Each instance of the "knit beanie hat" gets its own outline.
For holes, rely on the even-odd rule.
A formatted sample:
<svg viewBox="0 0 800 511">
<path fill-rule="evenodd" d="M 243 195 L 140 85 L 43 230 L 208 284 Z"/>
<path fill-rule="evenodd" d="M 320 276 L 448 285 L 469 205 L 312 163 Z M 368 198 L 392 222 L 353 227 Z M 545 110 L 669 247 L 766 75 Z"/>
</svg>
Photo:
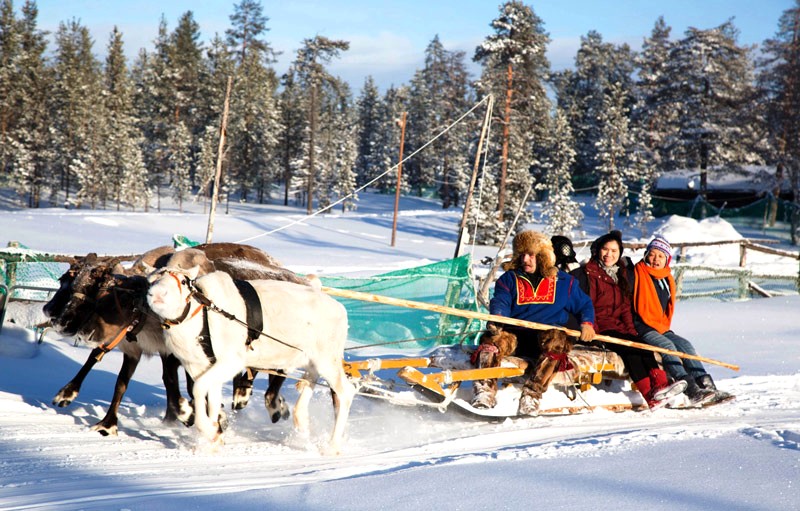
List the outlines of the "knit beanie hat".
<svg viewBox="0 0 800 511">
<path fill-rule="evenodd" d="M 573 263 L 577 264 L 576 253 L 570 239 L 564 236 L 554 235 L 551 238 L 556 260 L 556 266 L 563 270 L 568 267 L 568 265 Z"/>
<path fill-rule="evenodd" d="M 671 251 L 672 251 L 670 243 L 661 235 L 655 235 L 653 239 L 648 243 L 645 253 L 646 258 L 650 251 L 654 249 L 658 250 L 662 252 L 666 255 L 667 259 L 667 266 L 670 264 L 672 256 Z"/>
<path fill-rule="evenodd" d="M 516 235 L 512 243 L 513 251 L 512 259 L 503 265 L 503 269 L 507 271 L 513 269 L 520 267 L 521 257 L 525 254 L 534 254 L 536 257 L 537 272 L 545 278 L 551 277 L 556 275 L 558 270 L 555 266 L 555 256 L 552 243 L 548 237 L 542 233 L 530 230 L 521 232 Z"/>
<path fill-rule="evenodd" d="M 610 241 L 617 241 L 621 255 L 624 248 L 622 240 L 622 233 L 618 230 L 613 230 L 608 233 L 601 236 L 594 241 L 591 246 L 590 249 L 592 259 L 597 259 L 599 256 L 599 251 L 604 245 Z"/>
</svg>

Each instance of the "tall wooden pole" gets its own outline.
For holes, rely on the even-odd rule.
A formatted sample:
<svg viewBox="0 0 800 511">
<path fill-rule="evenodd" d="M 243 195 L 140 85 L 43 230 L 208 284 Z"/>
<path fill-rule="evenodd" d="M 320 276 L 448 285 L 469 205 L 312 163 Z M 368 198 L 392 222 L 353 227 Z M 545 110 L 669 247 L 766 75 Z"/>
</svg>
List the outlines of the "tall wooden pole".
<svg viewBox="0 0 800 511">
<path fill-rule="evenodd" d="M 399 149 L 399 160 L 397 174 L 396 190 L 394 208 L 393 224 L 392 228 L 391 247 L 395 247 L 396 237 L 397 222 L 399 207 L 399 202 L 401 186 L 403 153 L 404 149 L 404 141 L 406 122 L 407 112 L 403 112 L 400 120 L 398 123 L 401 129 L 401 133 Z"/>
<path fill-rule="evenodd" d="M 461 220 L 454 254 L 454 258 L 458 258 L 471 204 L 471 200 L 475 185 L 480 162 L 483 151 L 482 149 L 492 113 L 494 102 L 493 96 L 489 96 L 487 107 L 476 152 L 473 170 L 468 190 L 466 195 L 464 208 Z"/>
<path fill-rule="evenodd" d="M 218 196 L 218 191 L 220 182 L 226 132 L 229 107 L 229 103 L 232 85 L 232 78 L 230 75 L 228 78 L 222 118 L 221 123 L 219 143 L 214 184 L 206 238 L 205 243 L 211 243 L 213 235 L 214 218 Z"/>
</svg>

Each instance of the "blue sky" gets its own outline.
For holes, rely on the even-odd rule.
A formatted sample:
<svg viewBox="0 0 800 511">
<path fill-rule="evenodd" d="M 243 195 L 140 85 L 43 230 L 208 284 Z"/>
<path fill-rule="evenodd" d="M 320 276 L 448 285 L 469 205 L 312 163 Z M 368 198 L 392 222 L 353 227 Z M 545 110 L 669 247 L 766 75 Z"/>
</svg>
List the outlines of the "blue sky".
<svg viewBox="0 0 800 511">
<path fill-rule="evenodd" d="M 422 66 L 425 48 L 437 33 L 447 49 L 465 51 L 470 61 L 477 44 L 492 32 L 489 24 L 498 14 L 499 0 L 283 0 L 278 2 L 263 0 L 264 14 L 269 17 L 267 39 L 281 54 L 275 68 L 281 73 L 293 58 L 303 39 L 318 35 L 350 41 L 351 49 L 331 64 L 330 69 L 359 89 L 368 73 L 373 76 L 381 88 L 407 83 L 415 70 Z M 605 41 L 629 44 L 637 50 L 660 14 L 673 29 L 673 37 L 680 37 L 688 27 L 712 28 L 732 17 L 740 32 L 739 44 L 756 44 L 774 35 L 781 13 L 795 4 L 794 0 L 548 0 L 528 3 L 542 20 L 552 40 L 548 52 L 553 69 L 571 67 L 582 36 L 590 30 L 600 31 Z M 123 33 L 127 54 L 132 58 L 142 47 L 151 49 L 162 13 L 172 31 L 183 13 L 191 9 L 205 41 L 229 27 L 229 17 L 239 0 L 38 0 L 40 28 L 54 33 L 60 22 L 75 18 L 89 28 L 95 40 L 95 53 L 103 57 L 112 27 L 116 24 Z M 474 76 L 479 68 L 472 63 L 470 67 Z M 24 0 L 15 0 L 14 5 L 19 8 Z"/>
</svg>

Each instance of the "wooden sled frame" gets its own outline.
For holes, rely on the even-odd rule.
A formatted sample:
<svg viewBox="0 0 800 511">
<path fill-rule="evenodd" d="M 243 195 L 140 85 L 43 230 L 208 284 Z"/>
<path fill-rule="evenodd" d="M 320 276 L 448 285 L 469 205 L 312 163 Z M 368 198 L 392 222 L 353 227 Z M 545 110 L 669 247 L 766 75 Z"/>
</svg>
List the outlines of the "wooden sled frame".
<svg viewBox="0 0 800 511">
<path fill-rule="evenodd" d="M 374 373 L 380 371 L 397 370 L 396 375 L 403 381 L 424 394 L 439 400 L 439 408 L 445 411 L 453 401 L 462 383 L 486 379 L 510 379 L 524 376 L 530 363 L 527 359 L 511 356 L 504 358 L 500 367 L 459 369 L 447 369 L 436 366 L 432 357 L 403 358 L 377 358 L 344 362 L 345 373 L 355 380 L 363 380 L 375 377 Z M 591 364 L 576 364 L 577 376 L 571 381 L 555 381 L 551 387 L 573 387 L 582 392 L 589 390 L 593 386 L 599 386 L 612 380 L 628 380 L 627 375 L 620 374 L 617 367 L 611 362 L 604 361 Z M 575 413 L 582 410 L 586 410 L 588 406 L 565 407 L 549 410 L 542 410 L 541 414 L 566 413 Z M 636 408 L 636 404 L 624 404 L 598 405 L 612 411 L 621 411 Z M 419 369 L 431 369 L 425 373 Z"/>
</svg>

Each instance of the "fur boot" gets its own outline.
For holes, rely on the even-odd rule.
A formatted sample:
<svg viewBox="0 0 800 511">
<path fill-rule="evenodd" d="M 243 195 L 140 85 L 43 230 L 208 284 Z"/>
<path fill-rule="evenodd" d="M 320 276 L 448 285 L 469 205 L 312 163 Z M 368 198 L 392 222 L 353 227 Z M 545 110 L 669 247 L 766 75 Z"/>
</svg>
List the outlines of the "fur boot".
<svg viewBox="0 0 800 511">
<path fill-rule="evenodd" d="M 471 404 L 474 408 L 485 409 L 496 407 L 497 379 L 486 379 L 484 380 L 476 380 L 473 384 L 474 395 Z"/>
<path fill-rule="evenodd" d="M 479 347 L 473 355 L 472 362 L 476 367 L 481 368 L 499 367 L 503 357 L 513 354 L 517 346 L 517 339 L 515 335 L 505 331 L 499 326 L 488 322 L 486 332 L 482 335 Z M 488 409 L 496 406 L 496 396 L 498 383 L 496 379 L 476 380 L 473 385 L 474 395 L 471 404 L 474 408 Z"/>
<path fill-rule="evenodd" d="M 524 384 L 520 398 L 518 410 L 519 415 L 537 416 L 539 412 L 540 401 L 541 401 L 543 390 L 542 385 L 531 378 Z"/>
</svg>

